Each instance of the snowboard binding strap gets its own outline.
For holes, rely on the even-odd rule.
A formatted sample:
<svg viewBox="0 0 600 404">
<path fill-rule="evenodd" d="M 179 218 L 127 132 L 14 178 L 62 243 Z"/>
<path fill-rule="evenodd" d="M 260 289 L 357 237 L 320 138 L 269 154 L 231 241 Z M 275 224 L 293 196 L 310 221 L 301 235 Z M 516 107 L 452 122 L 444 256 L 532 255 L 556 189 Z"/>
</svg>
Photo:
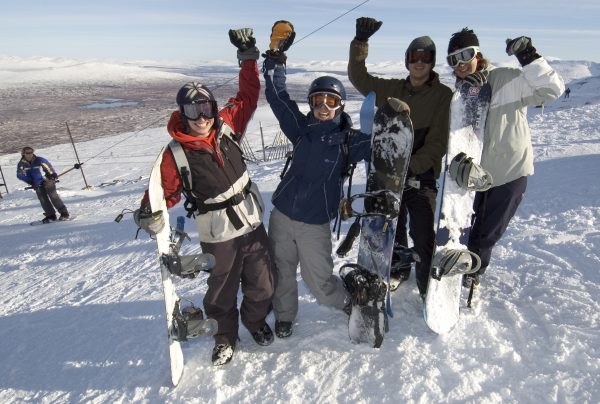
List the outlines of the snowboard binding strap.
<svg viewBox="0 0 600 404">
<path fill-rule="evenodd" d="M 490 173 L 478 164 L 472 161 L 473 159 L 462 152 L 453 157 L 448 169 L 449 177 L 458 183 L 458 186 L 464 189 L 482 192 L 488 190 L 493 185 L 493 179 Z"/>
<path fill-rule="evenodd" d="M 442 276 L 450 276 L 458 274 L 469 274 L 477 272 L 479 270 L 481 263 L 480 257 L 476 254 L 466 249 L 445 249 L 435 253 L 432 262 L 432 277 L 437 280 L 440 280 Z"/>
<path fill-rule="evenodd" d="M 379 190 L 379 191 L 356 194 L 348 198 L 344 198 L 340 203 L 340 213 L 343 221 L 353 217 L 382 216 L 388 219 L 392 219 L 398 216 L 401 199 L 395 192 L 388 190 Z M 352 204 L 358 199 L 364 199 L 365 211 L 363 212 L 358 212 L 353 209 Z"/>
<path fill-rule="evenodd" d="M 215 265 L 215 257 L 211 254 L 201 254 L 189 255 L 183 256 L 172 252 L 169 254 L 163 254 L 161 258 L 163 263 L 171 274 L 183 278 L 187 278 L 191 279 L 196 278 L 201 271 L 209 272 Z"/>
<path fill-rule="evenodd" d="M 376 301 L 384 302 L 387 291 L 387 285 L 379 275 L 370 271 L 359 264 L 344 264 L 339 271 L 340 276 L 344 282 L 344 286 L 351 296 L 353 304 L 364 306 Z"/>
</svg>

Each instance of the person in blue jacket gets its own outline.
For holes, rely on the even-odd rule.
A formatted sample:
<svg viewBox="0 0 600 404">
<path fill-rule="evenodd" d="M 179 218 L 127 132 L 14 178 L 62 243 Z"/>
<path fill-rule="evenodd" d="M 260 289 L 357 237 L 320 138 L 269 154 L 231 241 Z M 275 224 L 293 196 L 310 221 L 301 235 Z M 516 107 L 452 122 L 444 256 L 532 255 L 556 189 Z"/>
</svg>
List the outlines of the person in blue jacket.
<svg viewBox="0 0 600 404">
<path fill-rule="evenodd" d="M 302 278 L 319 304 L 327 305 L 342 310 L 349 307 L 350 298 L 340 278 L 333 274 L 332 244 L 330 222 L 337 217 L 340 200 L 342 195 L 343 173 L 347 164 L 370 159 L 370 135 L 352 130 L 351 118 L 343 111 L 346 95 L 343 84 L 336 78 L 329 76 L 319 77 L 310 84 L 308 99 L 310 110 L 307 114 L 301 112 L 297 103 L 291 99 L 286 87 L 285 52 L 290 44 L 285 49 L 274 47 L 272 42 L 271 50 L 266 52 L 263 66 L 266 98 L 285 135 L 293 144 L 293 156 L 290 164 L 272 197 L 273 207 L 269 222 L 269 237 L 274 253 L 278 276 L 273 303 L 275 318 L 275 333 L 280 339 L 292 335 L 292 326 L 298 311 L 298 288 L 296 272 L 299 263 Z"/>
<path fill-rule="evenodd" d="M 49 161 L 42 157 L 35 155 L 32 147 L 24 147 L 21 152 L 22 157 L 17 166 L 17 175 L 18 179 L 25 182 L 35 190 L 38 198 L 44 211 L 44 218 L 41 223 L 46 224 L 57 220 L 57 211 L 60 215 L 58 220 L 69 220 L 69 213 L 66 207 L 57 192 L 55 182 L 59 177 Z"/>
</svg>

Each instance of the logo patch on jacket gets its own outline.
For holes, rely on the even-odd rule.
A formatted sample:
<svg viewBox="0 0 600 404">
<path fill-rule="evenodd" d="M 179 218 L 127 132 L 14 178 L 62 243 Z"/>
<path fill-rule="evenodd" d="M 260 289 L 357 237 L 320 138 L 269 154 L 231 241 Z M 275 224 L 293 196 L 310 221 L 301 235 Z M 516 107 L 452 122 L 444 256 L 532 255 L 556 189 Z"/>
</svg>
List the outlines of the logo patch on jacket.
<svg viewBox="0 0 600 404">
<path fill-rule="evenodd" d="M 471 86 L 468 91 L 468 96 L 471 97 L 478 97 L 479 94 L 481 90 L 481 87 L 475 86 Z"/>
</svg>

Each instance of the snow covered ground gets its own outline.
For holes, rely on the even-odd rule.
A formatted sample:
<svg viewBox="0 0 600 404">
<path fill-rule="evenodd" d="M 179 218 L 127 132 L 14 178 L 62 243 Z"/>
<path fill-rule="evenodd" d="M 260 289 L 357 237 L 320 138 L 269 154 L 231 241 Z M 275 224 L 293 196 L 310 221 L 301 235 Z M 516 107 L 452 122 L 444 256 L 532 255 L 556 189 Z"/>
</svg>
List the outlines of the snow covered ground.
<svg viewBox="0 0 600 404">
<path fill-rule="evenodd" d="M 33 191 L 25 191 L 14 175 L 18 154 L 1 155 L 0 161 L 10 192 L 0 202 L 0 402 L 197 402 L 386 403 L 391 402 L 600 403 L 600 181 L 600 66 L 592 62 L 552 61 L 571 88 L 571 98 L 529 110 L 536 157 L 536 173 L 530 180 L 527 195 L 495 253 L 493 261 L 480 286 L 474 309 L 465 310 L 457 327 L 447 336 L 434 335 L 426 326 L 413 276 L 393 294 L 395 314 L 381 350 L 349 343 L 346 315 L 318 305 L 301 282 L 300 309 L 292 338 L 278 339 L 269 347 L 258 347 L 244 328 L 232 363 L 216 369 L 210 365 L 211 339 L 197 339 L 184 344 L 185 372 L 179 387 L 170 388 L 160 275 L 156 266 L 155 243 L 142 233 L 137 240 L 131 214 L 117 224 L 113 218 L 125 208 L 135 209 L 147 184 L 152 161 L 169 138 L 162 128 L 126 133 L 76 144 L 87 181 L 93 188 L 86 191 L 80 173 L 74 170 L 60 178 L 59 193 L 77 220 L 32 228 L 28 223 L 41 217 L 41 210 Z M 66 63 L 73 81 L 85 77 L 109 79 L 114 75 L 148 79 L 166 74 L 167 67 L 138 77 L 131 66 L 110 69 L 106 66 Z M 344 62 L 290 65 L 290 82 L 305 86 L 322 72 L 335 72 L 346 83 Z M 276 187 L 283 164 L 282 160 L 250 165 L 251 174 L 267 202 Z M 14 65 L 13 73 L 3 73 L 5 86 L 37 80 L 54 80 L 38 70 L 53 67 L 42 62 L 32 69 L 23 61 L 11 64 L 3 60 L 0 71 Z M 278 126 L 269 109 L 261 104 L 246 134 L 257 155 L 261 149 L 258 122 L 262 123 L 269 143 Z M 64 144 L 37 150 L 62 172 L 76 162 L 71 145 Z M 180 293 L 200 305 L 205 291 L 205 277 L 179 282 Z M 369 67 L 384 74 L 405 75 L 404 66 L 390 63 Z M 195 233 L 184 247 L 185 253 L 200 251 Z M 346 107 L 357 123 L 360 100 L 355 99 Z M 354 179 L 356 191 L 364 184 L 364 170 L 360 164 Z M 172 211 L 172 217 L 185 213 L 180 205 Z M 443 67 L 445 83 L 452 80 Z M 110 74 L 102 75 L 98 70 L 109 69 Z M 356 259 L 356 248 L 348 259 Z"/>
</svg>

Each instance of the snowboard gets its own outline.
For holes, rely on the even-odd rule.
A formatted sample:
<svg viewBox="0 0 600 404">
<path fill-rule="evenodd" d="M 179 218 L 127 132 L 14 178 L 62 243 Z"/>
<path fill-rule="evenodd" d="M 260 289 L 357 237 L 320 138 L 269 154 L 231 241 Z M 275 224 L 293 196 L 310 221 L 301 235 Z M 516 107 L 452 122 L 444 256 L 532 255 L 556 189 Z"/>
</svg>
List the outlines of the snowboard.
<svg viewBox="0 0 600 404">
<path fill-rule="evenodd" d="M 483 131 L 491 97 L 491 88 L 489 84 L 478 86 L 462 81 L 453 94 L 450 110 L 450 130 L 447 153 L 444 160 L 442 174 L 440 178 L 440 205 L 436 233 L 436 243 L 424 306 L 424 317 L 429 328 L 438 334 L 444 334 L 452 330 L 459 320 L 463 274 L 473 272 L 472 262 L 478 262 L 479 258 L 469 253 L 467 248 L 475 191 L 462 188 L 450 178 L 448 169 L 452 161 L 461 152 L 472 158 L 475 163 L 479 164 L 483 146 Z"/>
<path fill-rule="evenodd" d="M 352 214 L 360 220 L 360 233 L 358 259 L 356 265 L 345 265 L 340 270 L 340 274 L 346 286 L 355 285 L 349 289 L 352 298 L 352 308 L 349 321 L 349 336 L 354 343 L 369 342 L 375 347 L 381 346 L 384 334 L 387 330 L 388 315 L 393 316 L 389 291 L 390 269 L 397 219 L 409 161 L 412 150 L 413 136 L 412 123 L 407 113 L 399 113 L 387 102 L 373 116 L 371 156 L 367 177 L 365 193 L 351 196 L 351 203 L 362 198 L 364 205 L 364 212 Z M 375 93 L 367 95 L 366 103 L 374 103 Z M 361 130 L 363 125 L 361 118 Z"/>
<path fill-rule="evenodd" d="M 33 226 L 48 224 L 71 221 L 76 219 L 76 216 L 74 215 L 69 215 L 71 216 L 67 219 L 64 219 L 52 221 L 47 223 L 45 223 L 41 220 L 30 222 L 30 225 Z"/>
<path fill-rule="evenodd" d="M 161 212 L 165 225 L 161 231 L 156 234 L 156 238 L 158 253 L 158 259 L 164 296 L 165 314 L 167 329 L 168 356 L 170 364 L 172 386 L 177 386 L 183 374 L 184 361 L 181 343 L 191 337 L 202 336 L 213 336 L 217 331 L 217 322 L 213 319 L 204 319 L 202 311 L 192 304 L 185 307 L 177 293 L 175 285 L 175 273 L 183 277 L 194 278 L 199 270 L 210 270 L 215 264 L 213 255 L 207 254 L 202 254 L 185 257 L 179 255 L 179 250 L 186 236 L 184 229 L 185 218 L 182 216 L 177 219 L 177 227 L 173 231 L 169 224 L 169 215 L 164 197 L 160 167 L 164 150 L 159 155 L 154 165 L 150 176 L 148 193 L 152 213 Z M 189 325 L 194 324 L 193 330 Z"/>
</svg>

